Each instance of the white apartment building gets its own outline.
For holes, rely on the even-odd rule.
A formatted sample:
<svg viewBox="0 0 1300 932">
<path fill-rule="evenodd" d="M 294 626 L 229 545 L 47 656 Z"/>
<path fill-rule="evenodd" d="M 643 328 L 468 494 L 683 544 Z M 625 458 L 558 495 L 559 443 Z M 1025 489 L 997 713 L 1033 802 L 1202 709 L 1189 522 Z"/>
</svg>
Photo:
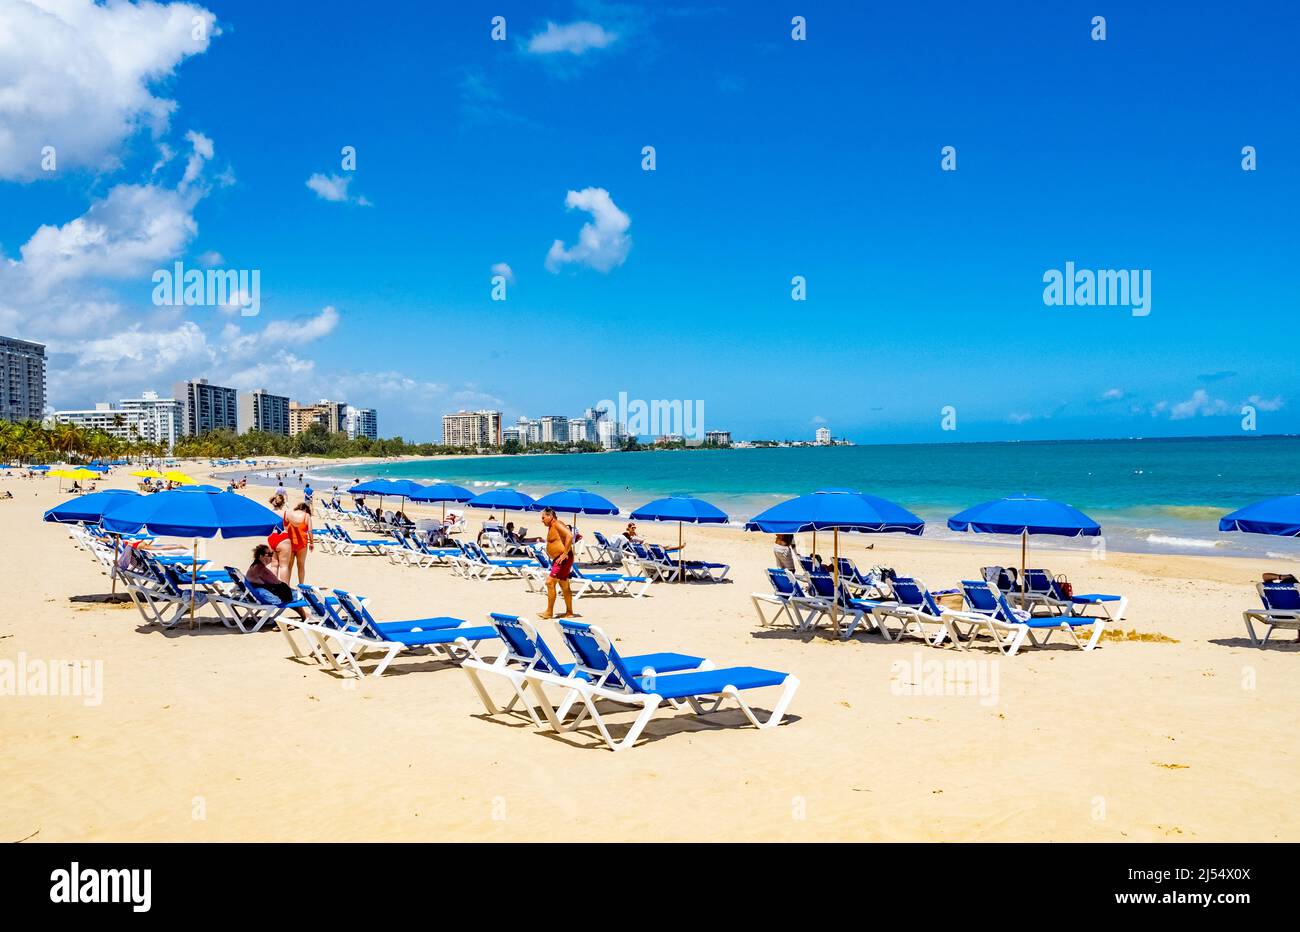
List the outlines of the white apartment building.
<svg viewBox="0 0 1300 932">
<path fill-rule="evenodd" d="M 569 443 L 569 422 L 567 417 L 561 416 L 545 416 L 540 419 L 540 442 L 545 443 Z"/>
<path fill-rule="evenodd" d="M 346 410 L 346 428 L 349 439 L 355 439 L 362 437 L 374 440 L 378 439 L 377 418 L 377 410 L 372 408 L 359 408 L 349 405 Z"/>
<path fill-rule="evenodd" d="M 129 441 L 137 441 L 143 438 L 143 425 L 144 415 L 138 411 L 125 411 L 106 402 L 99 403 L 92 409 L 75 409 L 55 411 L 49 419 L 54 423 L 72 424 L 86 430 L 100 431 L 116 438 Z"/>
<path fill-rule="evenodd" d="M 31 420 L 40 421 L 44 415 L 46 384 L 45 345 L 6 337 L 0 337 L 0 420 L 17 421 Z"/>
<path fill-rule="evenodd" d="M 502 443 L 501 411 L 474 411 L 476 412 L 463 411 L 443 415 L 443 445 L 457 447 L 499 447 Z"/>
<path fill-rule="evenodd" d="M 120 407 L 125 412 L 138 412 L 140 416 L 141 439 L 147 442 L 161 444 L 163 448 L 169 451 L 173 449 L 177 440 L 182 436 L 183 406 L 179 400 L 172 398 L 160 398 L 154 391 L 144 391 L 140 398 L 120 400 Z"/>
<path fill-rule="evenodd" d="M 821 445 L 831 445 L 832 441 L 831 430 L 826 427 L 820 427 L 815 431 L 816 444 Z"/>
</svg>

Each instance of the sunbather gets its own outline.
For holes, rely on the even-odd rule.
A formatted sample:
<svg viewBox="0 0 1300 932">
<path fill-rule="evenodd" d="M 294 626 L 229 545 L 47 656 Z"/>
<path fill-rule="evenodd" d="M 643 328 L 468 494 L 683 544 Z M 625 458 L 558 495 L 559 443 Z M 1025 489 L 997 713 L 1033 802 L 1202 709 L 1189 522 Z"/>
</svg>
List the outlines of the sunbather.
<svg viewBox="0 0 1300 932">
<path fill-rule="evenodd" d="M 253 552 L 253 561 L 245 574 L 246 581 L 250 587 L 256 588 L 265 599 L 280 604 L 295 601 L 296 597 L 291 586 L 282 580 L 276 568 L 276 553 L 266 544 L 257 544 Z M 307 617 L 306 609 L 299 607 L 295 609 L 304 621 Z"/>
</svg>

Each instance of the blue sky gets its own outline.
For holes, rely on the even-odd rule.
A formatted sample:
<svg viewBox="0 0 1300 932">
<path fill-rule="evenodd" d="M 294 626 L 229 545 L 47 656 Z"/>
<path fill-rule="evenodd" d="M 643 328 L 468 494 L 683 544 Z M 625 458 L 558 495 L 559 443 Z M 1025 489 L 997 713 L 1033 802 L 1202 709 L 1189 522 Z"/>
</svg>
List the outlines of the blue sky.
<svg viewBox="0 0 1300 932">
<path fill-rule="evenodd" d="M 17 65 L 0 73 L 0 151 L 0 332 L 51 344 L 50 403 L 71 408 L 200 375 L 309 400 L 327 395 L 379 409 L 381 433 L 436 440 L 444 409 L 499 406 L 508 416 L 574 413 L 604 397 L 702 399 L 707 428 L 729 428 L 739 437 L 808 437 L 820 423 L 861 442 L 1238 433 L 1243 403 L 1255 406 L 1261 433 L 1300 431 L 1295 333 L 1300 74 L 1293 48 L 1300 13 L 1281 3 L 913 3 L 864 7 L 827 3 L 392 3 L 380 9 L 318 1 L 309 15 L 293 5 L 248 1 L 93 8 L 87 0 L 21 0 L 0 12 L 0 46 Z M 250 319 L 220 308 L 155 308 L 150 274 L 175 262 L 261 271 L 261 314 Z M 1042 275 L 1069 262 L 1088 269 L 1150 269 L 1151 309 L 1045 306 Z M 491 301 L 492 267 L 510 266 L 507 301 Z M 45 144 L 60 152 L 56 172 L 34 169 Z M 791 40 L 792 14 L 807 17 L 807 41 Z M 940 171 L 941 147 L 956 147 L 957 171 Z M 807 278 L 807 301 L 790 300 L 793 275 Z M 943 406 L 956 408 L 957 431 L 939 430 Z M 1244 145 L 1257 149 L 1258 171 L 1241 171 Z M 492 41 L 490 20 L 505 16 L 507 40 Z M 1106 41 L 1089 38 L 1096 14 L 1106 16 Z M 644 145 L 656 147 L 656 171 L 641 170 Z M 356 147 L 355 172 L 340 166 L 342 146 Z M 103 63 L 70 78 L 69 60 Z M 589 249 L 575 246 L 585 223 L 595 226 Z M 125 22 L 131 45 L 107 40 Z"/>
</svg>

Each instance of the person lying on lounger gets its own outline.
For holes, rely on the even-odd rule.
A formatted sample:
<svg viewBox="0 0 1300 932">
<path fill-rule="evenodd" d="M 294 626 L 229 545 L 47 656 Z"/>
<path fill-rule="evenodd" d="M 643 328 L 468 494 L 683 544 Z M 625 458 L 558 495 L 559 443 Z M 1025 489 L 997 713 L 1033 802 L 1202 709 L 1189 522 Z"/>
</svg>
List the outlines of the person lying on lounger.
<svg viewBox="0 0 1300 932">
<path fill-rule="evenodd" d="M 1289 574 L 1283 574 L 1281 575 L 1269 572 L 1262 573 L 1262 582 L 1269 583 L 1296 584 L 1297 580 L 1296 576 Z"/>
</svg>

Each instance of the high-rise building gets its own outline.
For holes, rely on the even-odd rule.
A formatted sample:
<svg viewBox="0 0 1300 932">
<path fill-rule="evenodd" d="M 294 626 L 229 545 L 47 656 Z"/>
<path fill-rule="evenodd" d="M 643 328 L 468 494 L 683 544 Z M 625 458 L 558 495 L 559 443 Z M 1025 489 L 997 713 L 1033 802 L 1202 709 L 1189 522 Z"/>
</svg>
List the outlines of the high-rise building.
<svg viewBox="0 0 1300 932">
<path fill-rule="evenodd" d="M 289 435 L 294 436 L 307 430 L 314 425 L 319 425 L 328 433 L 346 432 L 346 403 L 321 400 L 314 404 L 306 405 L 290 400 L 288 407 Z"/>
<path fill-rule="evenodd" d="M 255 431 L 288 436 L 290 432 L 290 401 L 288 397 L 272 394 L 263 389 L 259 389 L 252 392 L 243 393 L 238 400 L 238 433 L 243 434 Z"/>
<path fill-rule="evenodd" d="M 140 398 L 120 400 L 120 406 L 123 411 L 140 413 L 140 439 L 146 442 L 159 444 L 165 449 L 169 451 L 173 448 L 178 438 L 182 436 L 183 406 L 181 402 L 173 398 L 159 398 L 156 392 L 144 391 Z"/>
<path fill-rule="evenodd" d="M 238 423 L 237 406 L 237 394 L 235 389 L 210 384 L 207 379 L 198 379 L 175 384 L 172 396 L 182 404 L 182 432 L 184 436 L 200 436 L 214 430 L 236 431 Z"/>
<path fill-rule="evenodd" d="M 718 430 L 706 431 L 704 440 L 705 444 L 710 446 L 729 447 L 732 445 L 731 431 Z"/>
<path fill-rule="evenodd" d="M 815 432 L 816 442 L 819 445 L 831 445 L 832 441 L 831 430 L 826 427 L 818 427 Z"/>
<path fill-rule="evenodd" d="M 596 440 L 595 422 L 587 417 L 569 418 L 568 425 L 569 442 L 577 443 Z"/>
<path fill-rule="evenodd" d="M 506 427 L 502 429 L 502 441 L 503 445 L 512 442 L 518 443 L 522 445 L 526 445 L 526 431 L 522 433 L 520 427 Z"/>
<path fill-rule="evenodd" d="M 443 445 L 457 447 L 499 447 L 502 443 L 501 411 L 461 411 L 443 416 Z"/>
<path fill-rule="evenodd" d="M 610 418 L 603 418 L 597 421 L 597 439 L 604 450 L 614 450 L 621 447 L 626 436 L 622 425 Z"/>
<path fill-rule="evenodd" d="M 53 412 L 50 419 L 53 423 L 61 423 L 72 424 L 87 431 L 99 431 L 122 440 L 137 441 L 141 439 L 143 430 L 142 424 L 143 414 L 138 411 L 126 411 L 107 402 L 97 403 L 94 409 L 81 409 L 61 410 Z"/>
<path fill-rule="evenodd" d="M 545 443 L 569 443 L 568 418 L 563 416 L 545 416 L 540 419 L 540 442 Z"/>
<path fill-rule="evenodd" d="M 45 345 L 6 337 L 0 337 L 0 419 L 10 421 L 41 420 L 44 416 L 46 381 Z"/>
<path fill-rule="evenodd" d="M 346 410 L 346 429 L 349 439 L 356 439 L 360 437 L 371 439 L 378 439 L 377 418 L 377 410 L 372 408 L 360 408 L 348 406 Z"/>
</svg>

